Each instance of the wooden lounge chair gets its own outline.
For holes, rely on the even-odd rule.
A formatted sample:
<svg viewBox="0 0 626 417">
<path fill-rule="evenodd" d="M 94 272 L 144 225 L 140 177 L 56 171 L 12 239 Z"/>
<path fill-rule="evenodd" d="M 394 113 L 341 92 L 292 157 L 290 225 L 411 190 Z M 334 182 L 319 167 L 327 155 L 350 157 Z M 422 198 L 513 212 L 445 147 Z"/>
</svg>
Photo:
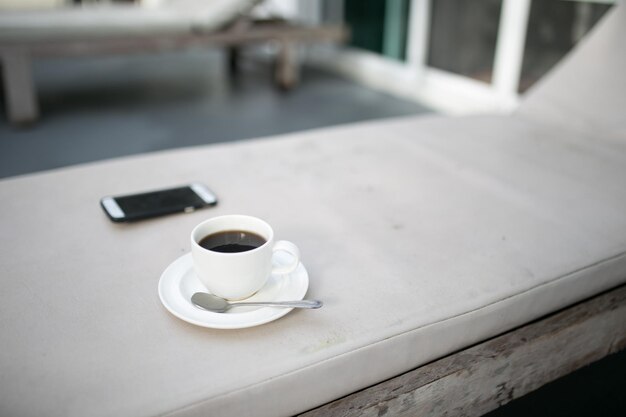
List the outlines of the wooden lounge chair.
<svg viewBox="0 0 626 417">
<path fill-rule="evenodd" d="M 109 54 L 127 54 L 143 52 L 158 52 L 195 46 L 218 47 L 229 47 L 231 66 L 235 65 L 238 47 L 274 41 L 279 47 L 276 57 L 275 81 L 280 88 L 292 88 L 298 80 L 298 62 L 295 49 L 297 44 L 310 42 L 341 41 L 347 36 L 345 28 L 337 26 L 304 26 L 276 20 L 268 21 L 256 21 L 251 19 L 248 13 L 260 0 L 165 0 L 152 7 L 127 4 L 56 8 L 35 11 L 29 10 L 0 12 L 0 57 L 3 67 L 4 88 L 8 119 L 15 124 L 32 122 L 38 118 L 37 95 L 30 68 L 34 59 L 59 56 L 68 57 Z"/>
</svg>

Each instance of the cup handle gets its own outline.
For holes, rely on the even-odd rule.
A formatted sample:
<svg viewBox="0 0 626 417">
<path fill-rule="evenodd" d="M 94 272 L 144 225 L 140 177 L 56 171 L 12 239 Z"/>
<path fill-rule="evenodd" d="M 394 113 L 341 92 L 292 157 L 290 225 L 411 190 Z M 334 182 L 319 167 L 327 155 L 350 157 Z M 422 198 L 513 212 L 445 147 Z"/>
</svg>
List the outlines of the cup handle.
<svg viewBox="0 0 626 417">
<path fill-rule="evenodd" d="M 292 255 L 293 261 L 288 265 L 284 265 L 274 266 L 272 270 L 272 274 L 287 274 L 292 272 L 298 267 L 300 260 L 300 252 L 296 245 L 291 242 L 283 240 L 276 241 L 272 249 L 273 253 L 280 251 L 286 252 Z"/>
</svg>

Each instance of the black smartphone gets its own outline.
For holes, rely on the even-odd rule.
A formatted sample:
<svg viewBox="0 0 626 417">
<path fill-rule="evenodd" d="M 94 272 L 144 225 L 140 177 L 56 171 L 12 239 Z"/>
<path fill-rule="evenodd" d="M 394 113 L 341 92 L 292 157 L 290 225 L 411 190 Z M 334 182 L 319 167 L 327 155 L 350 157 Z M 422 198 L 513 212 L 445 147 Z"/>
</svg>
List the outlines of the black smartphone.
<svg viewBox="0 0 626 417">
<path fill-rule="evenodd" d="M 108 196 L 101 199 L 100 203 L 105 212 L 113 222 L 128 222 L 181 212 L 190 212 L 202 207 L 213 206 L 217 204 L 217 199 L 214 193 L 205 185 L 198 183 L 193 183 L 185 186 L 152 191 L 135 194 L 118 196 Z"/>
</svg>

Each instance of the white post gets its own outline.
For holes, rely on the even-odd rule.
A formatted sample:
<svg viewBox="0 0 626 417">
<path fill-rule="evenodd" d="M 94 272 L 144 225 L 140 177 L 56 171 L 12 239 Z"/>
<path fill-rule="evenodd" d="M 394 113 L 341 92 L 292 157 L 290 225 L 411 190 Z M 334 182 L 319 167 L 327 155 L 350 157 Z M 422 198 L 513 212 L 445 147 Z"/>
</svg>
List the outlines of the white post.
<svg viewBox="0 0 626 417">
<path fill-rule="evenodd" d="M 430 0 L 412 0 L 410 8 L 408 25 L 407 46 L 407 62 L 416 78 L 422 77 L 425 71 L 427 58 L 430 26 Z"/>
<path fill-rule="evenodd" d="M 503 0 L 502 6 L 494 61 L 493 86 L 499 97 L 503 106 L 509 107 L 517 101 L 524 50 L 531 0 Z"/>
</svg>

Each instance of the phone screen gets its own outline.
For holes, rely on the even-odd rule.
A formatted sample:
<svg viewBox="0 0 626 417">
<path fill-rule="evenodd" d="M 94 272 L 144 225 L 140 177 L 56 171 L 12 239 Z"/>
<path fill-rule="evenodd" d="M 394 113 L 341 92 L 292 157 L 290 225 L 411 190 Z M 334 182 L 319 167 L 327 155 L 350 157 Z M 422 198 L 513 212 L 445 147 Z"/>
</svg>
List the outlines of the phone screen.
<svg viewBox="0 0 626 417">
<path fill-rule="evenodd" d="M 105 198 L 100 202 L 112 221 L 131 221 L 185 211 L 189 211 L 206 206 L 213 205 L 217 202 L 216 198 L 207 188 L 196 184 L 192 184 L 194 185 L 121 196 Z"/>
<path fill-rule="evenodd" d="M 150 214 L 156 211 L 161 212 L 181 211 L 188 207 L 198 208 L 206 204 L 190 187 L 185 187 L 145 193 L 128 196 L 116 197 L 115 199 L 119 206 L 126 215 L 141 215 Z"/>
</svg>

